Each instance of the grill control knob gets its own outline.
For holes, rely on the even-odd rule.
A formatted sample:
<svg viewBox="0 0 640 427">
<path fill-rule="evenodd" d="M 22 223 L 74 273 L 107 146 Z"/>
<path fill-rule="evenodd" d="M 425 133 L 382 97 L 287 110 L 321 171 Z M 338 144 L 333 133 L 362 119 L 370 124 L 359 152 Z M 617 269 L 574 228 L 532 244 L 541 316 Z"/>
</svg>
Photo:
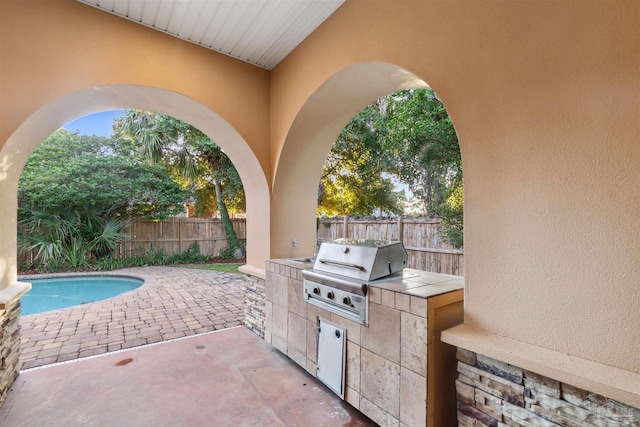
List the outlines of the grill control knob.
<svg viewBox="0 0 640 427">
<path fill-rule="evenodd" d="M 327 297 L 330 299 L 334 299 L 335 296 L 333 292 L 331 291 L 330 290 L 327 294 Z"/>
<path fill-rule="evenodd" d="M 351 305 L 351 301 L 349 297 L 350 296 L 345 296 L 343 299 L 343 304 L 347 305 Z"/>
<path fill-rule="evenodd" d="M 313 289 L 313 293 L 317 295 L 320 295 L 320 289 L 318 287 L 314 287 Z"/>
</svg>

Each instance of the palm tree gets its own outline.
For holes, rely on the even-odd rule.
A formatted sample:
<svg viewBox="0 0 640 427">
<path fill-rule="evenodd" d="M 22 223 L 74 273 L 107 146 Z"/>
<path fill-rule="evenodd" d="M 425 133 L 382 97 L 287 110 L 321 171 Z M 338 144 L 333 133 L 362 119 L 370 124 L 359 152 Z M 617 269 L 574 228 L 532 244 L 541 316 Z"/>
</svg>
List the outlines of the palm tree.
<svg viewBox="0 0 640 427">
<path fill-rule="evenodd" d="M 188 182 L 193 183 L 198 179 L 204 177 L 213 183 L 217 207 L 225 233 L 227 237 L 230 251 L 235 258 L 241 258 L 245 255 L 230 218 L 225 200 L 226 195 L 224 190 L 225 182 L 232 178 L 239 182 L 239 177 L 230 160 L 215 143 L 199 130 L 190 125 L 170 116 L 141 110 L 128 110 L 125 116 L 117 120 L 114 126 L 116 133 L 122 136 L 127 136 L 138 142 L 142 155 L 153 162 L 163 162 L 177 175 Z"/>
<path fill-rule="evenodd" d="M 87 269 L 90 265 L 89 259 L 102 259 L 112 255 L 117 249 L 118 242 L 129 235 L 122 233 L 128 222 L 114 217 L 105 218 L 90 210 L 71 209 L 64 207 L 49 212 L 39 211 L 28 211 L 28 216 L 19 221 L 18 236 L 19 249 L 21 254 L 34 254 L 30 264 L 43 266 L 47 269 L 55 270 L 62 269 Z"/>
</svg>

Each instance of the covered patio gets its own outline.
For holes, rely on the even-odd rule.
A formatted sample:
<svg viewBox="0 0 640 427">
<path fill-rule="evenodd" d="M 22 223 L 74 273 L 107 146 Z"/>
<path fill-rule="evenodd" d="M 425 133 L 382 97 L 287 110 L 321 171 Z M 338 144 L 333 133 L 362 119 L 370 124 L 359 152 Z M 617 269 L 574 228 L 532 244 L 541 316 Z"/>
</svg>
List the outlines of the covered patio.
<svg viewBox="0 0 640 427">
<path fill-rule="evenodd" d="M 548 419 L 559 425 L 585 425 L 609 422 L 638 423 L 640 403 L 640 190 L 640 11 L 637 0 L 595 1 L 442 1 L 348 0 L 344 2 L 268 2 L 276 4 L 332 3 L 335 7 L 313 27 L 274 63 L 258 63 L 224 48 L 228 44 L 248 53 L 264 39 L 252 32 L 260 10 L 238 11 L 238 20 L 219 16 L 212 26 L 223 43 L 219 50 L 179 32 L 184 27 L 197 28 L 181 5 L 149 14 L 165 23 L 138 25 L 134 11 L 142 2 L 87 0 L 0 1 L 0 8 L 0 291 L 1 353 L 0 400 L 17 375 L 19 344 L 17 301 L 29 286 L 17 281 L 16 258 L 17 181 L 33 148 L 56 129 L 81 116 L 108 109 L 139 108 L 171 115 L 200 129 L 224 149 L 242 177 L 247 203 L 247 263 L 245 267 L 245 325 L 267 341 L 265 308 L 270 302 L 267 264 L 274 259 L 314 256 L 318 181 L 329 149 L 350 118 L 376 98 L 399 90 L 431 87 L 442 100 L 454 124 L 462 153 L 465 200 L 465 233 L 464 322 L 442 333 L 442 341 L 459 349 L 458 414 L 458 425 L 546 425 Z M 392 426 L 404 422 L 399 412 L 369 404 L 364 414 L 378 414 Z M 225 20 L 234 30 L 244 19 L 245 31 L 217 32 Z M 484 387 L 484 383 L 501 384 L 508 380 L 508 393 Z M 381 380 L 375 393 L 393 384 Z M 270 40 L 289 42 L 287 34 Z M 301 287 L 291 280 L 292 295 Z M 220 2 L 241 5 L 254 2 Z"/>
</svg>

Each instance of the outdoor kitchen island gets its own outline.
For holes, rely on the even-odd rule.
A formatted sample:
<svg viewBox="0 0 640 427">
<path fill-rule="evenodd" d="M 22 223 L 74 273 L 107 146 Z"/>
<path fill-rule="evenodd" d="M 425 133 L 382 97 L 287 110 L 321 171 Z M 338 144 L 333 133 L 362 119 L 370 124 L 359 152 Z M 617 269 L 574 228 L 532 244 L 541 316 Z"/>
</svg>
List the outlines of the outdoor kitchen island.
<svg viewBox="0 0 640 427">
<path fill-rule="evenodd" d="M 406 269 L 398 273 L 395 278 L 378 280 L 368 286 L 369 309 L 367 326 L 308 303 L 304 298 L 302 270 L 313 268 L 313 262 L 299 262 L 286 259 L 274 259 L 266 262 L 265 315 L 264 338 L 312 375 L 317 377 L 318 337 L 319 319 L 323 319 L 346 331 L 346 365 L 344 399 L 379 425 L 430 426 L 456 425 L 456 403 L 455 390 L 456 368 L 456 348 L 440 342 L 440 331 L 463 322 L 463 277 Z M 336 351 L 335 357 L 340 359 L 343 355 Z"/>
</svg>

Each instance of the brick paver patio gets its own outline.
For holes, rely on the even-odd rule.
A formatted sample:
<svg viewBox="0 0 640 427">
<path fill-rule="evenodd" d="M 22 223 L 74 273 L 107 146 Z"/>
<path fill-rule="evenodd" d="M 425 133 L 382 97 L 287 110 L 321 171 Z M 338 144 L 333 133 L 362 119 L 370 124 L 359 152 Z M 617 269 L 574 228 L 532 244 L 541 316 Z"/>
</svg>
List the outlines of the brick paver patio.
<svg viewBox="0 0 640 427">
<path fill-rule="evenodd" d="M 35 367 L 188 336 L 236 326 L 242 323 L 244 308 L 244 278 L 240 275 L 201 270 L 172 267 L 140 267 L 120 270 L 105 274 L 130 275 L 144 279 L 145 283 L 138 289 L 107 300 L 21 317 L 21 347 L 20 356 L 21 370 Z"/>
</svg>

